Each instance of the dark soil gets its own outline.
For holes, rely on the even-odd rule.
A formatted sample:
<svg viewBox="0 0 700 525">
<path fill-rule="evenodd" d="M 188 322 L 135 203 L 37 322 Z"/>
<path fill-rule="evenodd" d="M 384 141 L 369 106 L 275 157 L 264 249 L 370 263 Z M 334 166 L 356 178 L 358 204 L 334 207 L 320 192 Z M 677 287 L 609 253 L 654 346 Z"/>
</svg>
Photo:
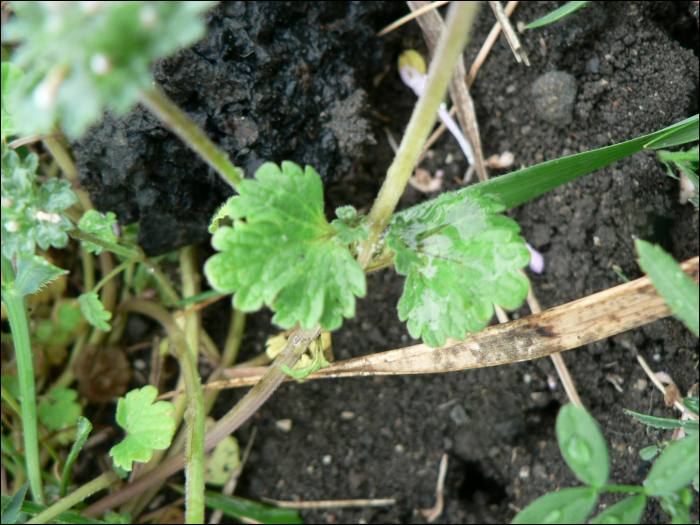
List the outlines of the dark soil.
<svg viewBox="0 0 700 525">
<path fill-rule="evenodd" d="M 434 507 L 439 460 L 446 451 L 450 457 L 441 522 L 507 523 L 519 509 L 545 493 L 579 484 L 561 457 L 555 436 L 555 417 L 560 406 L 568 401 L 549 358 L 493 368 L 437 375 L 343 379 L 284 385 L 236 435 L 244 445 L 254 424 L 259 433 L 236 493 L 244 497 L 303 501 L 363 498 L 397 498 L 395 507 L 302 512 L 306 522 L 425 522 L 419 510 Z M 519 35 L 532 65 L 517 64 L 503 36 L 497 42 L 472 87 L 486 157 L 508 151 L 514 153 L 516 168 L 628 140 L 658 130 L 698 112 L 698 16 L 695 2 L 607 3 L 595 2 L 559 23 Z M 630 278 L 639 277 L 633 238 L 640 237 L 661 243 L 679 261 L 698 254 L 698 214 L 690 204 L 679 204 L 679 182 L 667 177 L 654 152 L 641 152 L 568 184 L 508 213 L 521 225 L 523 236 L 546 256 L 544 274 L 531 276 L 534 290 L 545 309 L 618 285 L 615 264 Z M 656 440 L 623 412 L 623 408 L 658 416 L 677 417 L 650 384 L 635 358 L 639 352 L 655 370 L 670 373 L 684 394 L 698 379 L 698 341 L 678 320 L 668 319 L 563 354 L 583 401 L 601 426 L 610 446 L 612 483 L 641 484 L 651 465 L 639 458 L 638 451 Z M 399 80 L 395 65 L 399 51 L 408 47 L 426 50 L 417 24 L 413 21 L 384 38 L 381 63 L 388 71 L 375 88 L 370 77 L 353 80 L 367 92 L 372 116 L 367 118 L 377 145 L 365 144 L 364 156 L 339 183 L 327 184 L 329 210 L 340 205 L 370 206 L 393 155 L 382 128 L 388 125 L 395 137 L 401 137 L 416 98 Z M 332 335 L 337 360 L 415 344 L 394 308 L 402 292 L 403 278 L 389 269 L 368 276 L 368 297 L 358 302 L 357 316 Z M 531 86 L 542 74 L 559 70 L 575 76 L 577 94 L 570 124 L 554 125 L 532 112 Z M 430 171 L 445 170 L 445 190 L 456 189 L 467 163 L 453 138 L 445 134 L 433 149 L 434 155 L 422 165 Z M 276 332 L 267 310 L 249 317 L 241 359 L 261 353 L 266 337 Z M 467 69 L 495 21 L 490 9 L 482 5 L 466 55 Z M 511 19 L 527 23 L 555 9 L 561 2 L 520 3 Z M 225 308 L 211 307 L 204 314 L 205 327 L 215 336 L 224 333 Z M 240 391 L 222 393 L 213 415 L 219 417 L 244 394 Z M 646 507 L 643 523 L 668 522 L 656 499 Z M 431 197 L 408 187 L 401 204 L 404 208 Z M 192 95 L 179 100 L 192 112 L 207 99 Z M 265 160 L 281 160 L 287 149 L 254 154 Z M 289 417 L 294 424 L 288 434 L 276 429 L 275 421 Z M 379 16 L 364 21 L 376 31 L 389 21 Z M 604 495 L 595 512 L 622 498 L 618 495 Z M 698 500 L 695 494 L 691 519 L 698 520 Z M 525 306 L 511 315 L 515 318 L 529 314 Z M 300 39 L 294 44 L 305 50 L 310 41 Z M 158 73 L 167 77 L 173 71 L 164 67 Z M 240 158 L 242 166 L 256 157 Z"/>
</svg>

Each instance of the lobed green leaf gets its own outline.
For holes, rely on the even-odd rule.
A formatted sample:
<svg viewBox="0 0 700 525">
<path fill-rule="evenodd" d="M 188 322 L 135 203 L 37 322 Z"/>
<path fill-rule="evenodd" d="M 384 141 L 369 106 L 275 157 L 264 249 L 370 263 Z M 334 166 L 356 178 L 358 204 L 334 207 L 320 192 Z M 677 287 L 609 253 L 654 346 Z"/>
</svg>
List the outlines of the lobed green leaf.
<svg viewBox="0 0 700 525">
<path fill-rule="evenodd" d="M 436 199 L 396 214 L 392 218 L 386 245 L 396 252 L 395 261 L 397 273 L 407 276 L 403 294 L 398 304 L 400 320 L 408 322 L 408 330 L 414 338 L 422 337 L 427 345 L 442 346 L 448 336 L 461 340 L 467 337 L 467 331 L 475 332 L 484 328 L 494 313 L 494 303 L 510 309 L 519 307 L 528 292 L 528 280 L 516 270 L 527 265 L 531 258 L 525 242 L 518 234 L 519 226 L 509 218 L 494 215 L 504 210 L 500 203 L 489 197 L 482 196 L 469 188 L 455 192 L 442 194 Z"/>
<path fill-rule="evenodd" d="M 348 245 L 356 241 L 369 238 L 369 230 L 364 223 L 364 216 L 358 218 L 356 209 L 352 206 L 345 206 L 337 209 L 336 212 L 338 219 L 334 220 L 331 224 L 339 233 L 338 240 L 341 244 Z"/>
<path fill-rule="evenodd" d="M 80 305 L 81 311 L 89 323 L 93 326 L 104 331 L 110 331 L 111 328 L 108 322 L 112 316 L 111 312 L 107 311 L 104 307 L 96 293 L 91 291 L 80 295 L 78 298 Z"/>
<path fill-rule="evenodd" d="M 597 490 L 592 487 L 575 487 L 547 494 L 539 498 L 526 507 L 515 517 L 511 523 L 533 524 L 537 523 L 558 524 L 575 524 L 582 523 L 591 512 L 597 500 Z"/>
<path fill-rule="evenodd" d="M 698 443 L 699 437 L 697 434 L 669 443 L 652 467 L 644 483 L 647 493 L 652 496 L 658 496 L 675 491 L 689 484 L 697 474 L 699 470 L 699 454 Z"/>
<path fill-rule="evenodd" d="M 233 227 L 221 226 L 214 235 L 212 244 L 219 252 L 205 263 L 205 273 L 213 288 L 221 293 L 235 293 L 233 302 L 236 308 L 246 312 L 258 310 L 266 303 L 276 314 L 272 321 L 287 330 L 299 322 L 307 330 L 320 322 L 325 330 L 337 329 L 342 323 L 342 317 L 353 317 L 355 310 L 355 296 L 363 297 L 367 291 L 364 273 L 342 241 L 347 239 L 324 218 L 322 183 L 319 176 L 309 165 L 304 171 L 294 163 L 284 161 L 281 169 L 273 163 L 266 163 L 258 169 L 254 179 L 243 180 L 239 188 L 241 196 L 228 202 L 228 213 L 234 220 Z"/>
<path fill-rule="evenodd" d="M 17 273 L 15 280 L 10 288 L 11 292 L 19 296 L 23 296 L 33 294 L 60 276 L 69 272 L 50 264 L 44 257 L 27 254 L 21 254 L 16 257 Z"/>
<path fill-rule="evenodd" d="M 634 524 L 639 523 L 646 505 L 646 496 L 642 494 L 628 497 L 614 504 L 593 518 L 590 522 L 592 524 L 624 524 Z"/>
<path fill-rule="evenodd" d="M 561 409 L 557 417 L 556 426 L 557 438 L 563 457 L 578 479 L 585 483 L 599 488 L 606 483 L 609 475 L 609 458 L 605 439 L 593 417 L 582 407 L 571 404 L 566 404 Z"/>
<path fill-rule="evenodd" d="M 176 422 L 170 415 L 175 409 L 174 404 L 164 401 L 153 402 L 158 394 L 158 389 L 150 384 L 140 389 L 136 389 L 127 393 L 125 398 L 120 398 L 118 403 L 116 419 L 118 424 L 127 432 L 126 438 L 120 443 L 110 449 L 110 454 L 113 458 L 115 465 L 128 471 L 132 469 L 133 461 L 148 462 L 153 454 L 153 449 L 163 450 L 169 447 L 176 429 Z"/>
<path fill-rule="evenodd" d="M 95 210 L 87 210 L 78 223 L 78 227 L 98 237 L 108 243 L 115 244 L 118 242 L 118 238 L 114 231 L 114 227 L 116 223 L 116 215 L 112 212 L 108 212 L 106 216 Z M 100 254 L 107 249 L 89 242 L 84 241 L 85 248 L 91 253 Z"/>
<path fill-rule="evenodd" d="M 82 408 L 80 404 L 76 402 L 78 393 L 72 389 L 64 387 L 56 387 L 51 389 L 47 396 L 39 405 L 37 411 L 38 417 L 41 423 L 51 432 L 59 430 L 76 424 L 82 412 Z"/>
<path fill-rule="evenodd" d="M 676 261 L 660 247 L 638 239 L 635 242 L 639 257 L 638 263 L 644 271 L 651 279 L 656 288 L 677 317 L 681 319 L 684 323 L 696 336 L 700 335 L 700 296 L 698 288 L 680 267 Z"/>
</svg>

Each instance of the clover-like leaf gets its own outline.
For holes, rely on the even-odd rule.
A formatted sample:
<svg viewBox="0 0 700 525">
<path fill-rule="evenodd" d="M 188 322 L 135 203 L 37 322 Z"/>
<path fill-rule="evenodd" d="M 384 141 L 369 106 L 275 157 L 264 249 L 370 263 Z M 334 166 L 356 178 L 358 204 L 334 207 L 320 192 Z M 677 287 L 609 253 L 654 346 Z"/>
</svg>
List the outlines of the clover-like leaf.
<svg viewBox="0 0 700 525">
<path fill-rule="evenodd" d="M 191 45 L 203 36 L 205 28 L 198 15 L 211 8 L 215 2 L 89 2 L 69 1 L 60 3 L 18 2 L 12 5 L 17 14 L 3 28 L 3 41 L 22 42 L 13 59 L 26 73 L 19 85 L 21 97 L 14 123 L 26 134 L 47 131 L 58 118 L 62 129 L 72 137 L 77 137 L 100 119 L 106 106 L 119 115 L 127 113 L 136 104 L 140 89 L 151 89 L 153 81 L 150 65 L 153 60 L 171 55 L 178 49 Z"/>
<path fill-rule="evenodd" d="M 277 313 L 272 320 L 283 328 L 291 328 L 298 320 L 304 328 L 310 329 L 319 321 L 326 330 L 338 328 L 342 323 L 342 317 L 353 317 L 355 310 L 355 296 L 363 297 L 367 291 L 364 272 L 340 239 L 338 230 L 331 226 L 324 217 L 323 194 L 321 179 L 314 169 L 308 166 L 304 172 L 297 164 L 284 161 L 281 170 L 276 164 L 266 163 L 257 170 L 254 180 L 245 179 L 239 187 L 240 197 L 229 202 L 229 214 L 235 220 L 232 227 L 219 227 L 211 242 L 220 253 L 207 260 L 205 274 L 214 288 L 223 293 L 234 293 L 235 308 L 248 312 L 258 310 L 265 303 Z"/>
<path fill-rule="evenodd" d="M 151 459 L 154 449 L 162 450 L 167 448 L 171 443 L 176 427 L 176 422 L 170 415 L 175 409 L 174 404 L 164 401 L 153 402 L 158 394 L 158 389 L 150 384 L 142 388 L 130 391 L 125 398 L 119 398 L 116 417 L 117 422 L 127 433 L 126 438 L 120 443 L 110 449 L 110 455 L 113 456 L 115 465 L 128 471 L 132 469 L 133 461 L 147 462 Z"/>
<path fill-rule="evenodd" d="M 68 237 L 65 231 L 72 227 L 71 222 L 60 213 L 78 201 L 68 181 L 55 179 L 39 186 L 36 183 L 37 156 L 31 153 L 23 162 L 16 152 L 8 149 L 3 145 L 2 160 L 1 202 L 2 210 L 2 253 L 9 259 L 15 254 L 34 254 L 37 243 L 44 251 L 51 246 L 62 248 L 67 244 Z"/>
<path fill-rule="evenodd" d="M 396 252 L 395 261 L 397 273 L 407 276 L 403 295 L 398 304 L 400 320 L 408 322 L 408 330 L 414 338 L 422 337 L 426 344 L 433 346 L 444 345 L 447 336 L 461 340 L 466 337 L 468 331 L 475 332 L 484 328 L 494 312 L 494 303 L 509 309 L 518 307 L 527 294 L 529 281 L 516 270 L 529 264 L 530 256 L 524 240 L 518 235 L 519 227 L 512 219 L 496 215 L 504 209 L 502 205 L 489 197 L 482 196 L 468 188 L 457 192 L 443 194 L 436 199 L 396 214 L 392 217 L 390 230 L 387 236 L 387 246 Z"/>
<path fill-rule="evenodd" d="M 45 426 L 52 432 L 76 424 L 82 412 L 82 408 L 80 404 L 76 402 L 78 393 L 72 389 L 64 387 L 55 387 L 49 392 L 47 397 L 39 404 L 37 411 L 39 420 Z M 66 436 L 69 440 L 71 436 Z"/>
<path fill-rule="evenodd" d="M 81 311 L 89 323 L 93 326 L 104 331 L 110 331 L 111 327 L 107 321 L 112 317 L 112 313 L 105 309 L 98 296 L 95 292 L 91 291 L 80 295 L 78 298 L 80 305 Z"/>
<path fill-rule="evenodd" d="M 87 210 L 78 223 L 78 227 L 97 236 L 101 239 L 109 243 L 117 243 L 118 238 L 114 231 L 114 227 L 116 223 L 116 216 L 113 212 L 109 212 L 104 216 L 95 210 Z M 99 254 L 105 251 L 105 248 L 89 242 L 84 241 L 85 248 L 91 253 Z"/>
<path fill-rule="evenodd" d="M 339 242 L 347 245 L 359 240 L 369 238 L 369 230 L 364 224 L 364 216 L 358 218 L 356 209 L 352 206 L 343 206 L 336 210 L 337 219 L 330 224 L 339 232 L 338 239 Z"/>
</svg>

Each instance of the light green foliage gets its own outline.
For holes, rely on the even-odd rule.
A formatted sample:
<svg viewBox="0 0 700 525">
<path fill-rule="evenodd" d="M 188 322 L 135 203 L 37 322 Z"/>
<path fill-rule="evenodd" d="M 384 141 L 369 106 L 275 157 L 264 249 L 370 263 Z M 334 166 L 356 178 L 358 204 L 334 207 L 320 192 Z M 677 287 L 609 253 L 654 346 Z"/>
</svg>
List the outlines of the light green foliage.
<svg viewBox="0 0 700 525">
<path fill-rule="evenodd" d="M 115 465 L 131 472 L 133 461 L 147 462 L 151 459 L 154 449 L 162 450 L 168 448 L 171 442 L 176 428 L 176 422 L 170 415 L 175 409 L 174 404 L 164 401 L 153 402 L 159 393 L 153 385 L 148 385 L 142 388 L 130 391 L 125 398 L 120 398 L 118 403 L 116 419 L 118 424 L 127 432 L 126 438 L 120 443 L 110 449 L 110 454 L 113 458 Z"/>
<path fill-rule="evenodd" d="M 235 195 L 228 199 L 217 211 L 213 217 L 208 228 L 209 233 L 214 234 L 218 230 L 221 225 L 222 220 L 227 219 L 230 215 L 229 204 L 239 197 Z"/>
<path fill-rule="evenodd" d="M 14 254 L 34 254 L 36 245 L 45 250 L 52 246 L 60 248 L 66 245 L 68 237 L 65 231 L 71 227 L 71 223 L 61 212 L 75 203 L 77 199 L 68 181 L 53 179 L 37 187 L 36 181 L 37 155 L 31 154 L 23 162 L 14 150 L 6 149 L 3 144 L 2 159 L 1 205 L 2 217 L 2 253 L 10 260 Z"/>
<path fill-rule="evenodd" d="M 685 407 L 695 414 L 699 413 L 700 404 L 699 402 L 699 398 L 695 397 L 687 397 L 683 399 L 683 403 Z"/>
<path fill-rule="evenodd" d="M 80 329 L 84 324 L 84 318 L 81 311 L 79 302 L 75 299 L 63 300 L 55 305 L 50 319 L 41 319 L 37 322 L 37 326 L 34 334 L 36 342 L 43 345 L 58 347 L 64 347 L 74 340 Z"/>
<path fill-rule="evenodd" d="M 356 209 L 352 206 L 343 206 L 336 210 L 337 219 L 330 224 L 339 232 L 338 239 L 339 242 L 347 245 L 359 240 L 363 240 L 369 238 L 369 232 L 367 228 L 364 224 L 365 217 L 363 216 L 358 218 Z"/>
<path fill-rule="evenodd" d="M 39 405 L 37 411 L 39 420 L 49 431 L 53 432 L 76 424 L 82 411 L 81 405 L 76 402 L 77 394 L 75 390 L 63 387 L 55 387 L 49 392 L 47 396 Z"/>
<path fill-rule="evenodd" d="M 683 420 L 671 419 L 647 415 L 638 413 L 625 409 L 625 411 L 639 421 L 647 425 L 657 428 L 667 429 L 684 428 L 687 430 L 698 432 L 698 420 Z"/>
<path fill-rule="evenodd" d="M 649 495 L 658 496 L 678 490 L 689 484 L 698 473 L 699 467 L 698 435 L 693 435 L 669 443 L 652 467 L 644 484 Z"/>
<path fill-rule="evenodd" d="M 661 505 L 663 510 L 672 517 L 671 523 L 675 523 L 684 524 L 691 523 L 690 516 L 690 509 L 693 499 L 691 491 L 685 487 L 677 491 L 664 494 L 661 499 Z"/>
<path fill-rule="evenodd" d="M 105 523 L 112 524 L 130 524 L 133 522 L 130 514 L 128 511 L 121 514 L 114 511 L 109 511 L 104 517 Z"/>
<path fill-rule="evenodd" d="M 634 524 L 639 523 L 646 505 L 646 496 L 640 493 L 639 495 L 631 496 L 624 499 L 607 508 L 590 521 L 591 524 Z"/>
<path fill-rule="evenodd" d="M 698 209 L 699 203 L 699 198 L 698 194 L 699 188 L 698 174 L 699 168 L 699 156 L 700 148 L 696 146 L 688 151 L 679 151 L 675 152 L 663 150 L 658 152 L 659 160 L 665 164 L 667 170 L 667 174 L 673 178 L 677 178 L 673 170 L 672 165 L 674 165 L 690 180 L 694 187 L 696 194 L 688 200 Z"/>
<path fill-rule="evenodd" d="M 101 525 L 106 522 L 85 517 L 75 513 L 69 512 L 63 512 L 56 517 L 52 522 L 58 524 L 90 524 Z M 21 505 L 21 512 L 27 514 L 30 518 L 46 510 L 47 506 L 28 501 L 24 501 Z M 3 494 L 1 498 L 3 524 L 8 517 L 6 513 L 10 500 L 9 496 Z M 13 523 L 13 521 L 8 520 L 7 523 Z"/>
<path fill-rule="evenodd" d="M 651 461 L 659 453 L 659 449 L 656 445 L 652 445 L 639 450 L 639 454 L 642 459 L 646 461 Z"/>
<path fill-rule="evenodd" d="M 697 287 L 681 269 L 676 261 L 660 247 L 638 239 L 635 243 L 639 256 L 639 264 L 644 271 L 651 279 L 654 285 L 677 317 L 681 319 L 696 336 L 700 335 L 700 295 Z"/>
<path fill-rule="evenodd" d="M 413 337 L 420 337 L 431 346 L 444 345 L 447 336 L 460 340 L 466 338 L 468 331 L 475 332 L 484 328 L 494 313 L 494 302 L 506 308 L 518 308 L 527 294 L 528 280 L 516 271 L 529 263 L 530 256 L 524 241 L 518 234 L 519 226 L 507 217 L 494 215 L 504 210 L 503 205 L 468 189 L 450 193 L 445 193 L 436 199 L 394 215 L 387 239 L 387 246 L 396 252 L 395 261 L 397 273 L 407 276 L 403 295 L 398 304 L 400 319 L 408 322 L 409 331 Z"/>
<path fill-rule="evenodd" d="M 93 326 L 104 331 L 110 331 L 111 328 L 108 322 L 111 318 L 112 314 L 104 308 L 96 293 L 91 291 L 80 295 L 78 298 L 80 305 L 81 311 L 89 323 Z"/>
<path fill-rule="evenodd" d="M 316 340 L 316 344 L 311 345 L 309 349 L 313 355 L 311 363 L 304 365 L 301 360 L 295 365 L 294 369 L 290 369 L 287 365 L 281 365 L 281 371 L 290 376 L 298 380 L 304 380 L 308 375 L 328 366 L 329 362 L 325 358 L 321 341 L 321 336 Z M 302 357 L 306 357 L 306 353 Z"/>
<path fill-rule="evenodd" d="M 211 243 L 220 253 L 207 260 L 205 273 L 214 289 L 222 293 L 234 293 L 234 306 L 246 313 L 260 309 L 265 302 L 276 314 L 272 321 L 284 328 L 291 328 L 298 320 L 306 330 L 320 322 L 325 330 L 341 327 L 343 317 L 353 317 L 355 312 L 355 296 L 363 297 L 366 292 L 366 283 L 363 271 L 339 238 L 339 232 L 324 218 L 322 179 L 309 165 L 304 172 L 297 164 L 284 161 L 281 170 L 276 164 L 266 163 L 257 170 L 254 180 L 244 179 L 239 186 L 240 197 L 229 202 L 229 214 L 235 220 L 232 227 L 222 226 L 216 232 Z"/>
<path fill-rule="evenodd" d="M 60 487 L 60 497 L 64 497 L 66 493 L 70 477 L 72 466 L 79 454 L 82 448 L 86 442 L 93 427 L 89 420 L 81 415 L 78 419 L 76 437 L 68 457 L 65 462 Z"/>
<path fill-rule="evenodd" d="M 68 271 L 59 268 L 49 263 L 44 257 L 28 254 L 19 254 L 16 259 L 17 272 L 15 280 L 10 286 L 9 290 L 5 290 L 3 283 L 3 293 L 9 292 L 17 296 L 23 296 L 35 293 L 61 275 L 69 273 Z"/>
<path fill-rule="evenodd" d="M 198 15 L 211 8 L 214 2 L 12 2 L 16 14 L 3 29 L 3 41 L 23 43 L 12 60 L 26 72 L 19 86 L 18 112 L 15 121 L 21 131 L 28 134 L 48 131 L 58 118 L 62 129 L 72 137 L 77 137 L 100 119 L 106 105 L 119 116 L 127 113 L 136 103 L 140 90 L 152 88 L 153 79 L 150 69 L 151 61 L 173 54 L 178 49 L 191 45 L 204 35 L 205 28 Z"/>
<path fill-rule="evenodd" d="M 595 421 L 584 408 L 571 404 L 567 404 L 561 408 L 557 418 L 556 427 L 557 437 L 562 454 L 566 462 L 578 478 L 585 483 L 599 488 L 606 483 L 609 473 L 609 461 L 606 442 Z"/>
<path fill-rule="evenodd" d="M 592 487 L 574 487 L 546 494 L 530 504 L 515 517 L 511 523 L 518 524 L 534 523 L 567 524 L 582 523 L 592 510 L 597 500 L 597 490 Z"/>
<path fill-rule="evenodd" d="M 4 61 L 1 65 L 1 92 L 0 107 L 1 135 L 3 142 L 7 136 L 14 134 L 15 128 L 13 120 L 14 111 L 10 103 L 13 91 L 15 90 L 23 74 L 22 70 L 14 64 Z"/>
<path fill-rule="evenodd" d="M 13 524 L 17 522 L 22 504 L 29 486 L 29 482 L 26 482 L 12 497 L 3 509 L 2 516 L 2 523 Z"/>
<path fill-rule="evenodd" d="M 525 26 L 526 29 L 531 29 L 541 27 L 557 21 L 580 9 L 590 2 L 588 1 L 572 1 L 558 8 L 547 15 Z"/>
<path fill-rule="evenodd" d="M 240 466 L 239 446 L 237 440 L 232 436 L 228 436 L 219 442 L 215 447 L 205 458 L 205 480 L 206 484 L 223 486 L 227 483 L 235 469 Z"/>
<path fill-rule="evenodd" d="M 106 242 L 116 244 L 118 240 L 117 236 L 114 232 L 114 226 L 116 223 L 116 216 L 113 212 L 109 212 L 104 216 L 95 210 L 87 210 L 78 223 L 78 227 L 97 236 Z M 101 254 L 106 249 L 89 242 L 84 242 L 85 247 L 90 253 Z"/>
</svg>

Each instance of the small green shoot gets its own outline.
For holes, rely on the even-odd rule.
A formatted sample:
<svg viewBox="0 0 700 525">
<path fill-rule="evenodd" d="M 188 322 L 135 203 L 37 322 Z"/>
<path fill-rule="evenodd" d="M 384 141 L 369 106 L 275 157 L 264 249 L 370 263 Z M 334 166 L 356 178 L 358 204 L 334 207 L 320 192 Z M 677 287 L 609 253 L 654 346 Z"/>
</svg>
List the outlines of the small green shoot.
<svg viewBox="0 0 700 525">
<path fill-rule="evenodd" d="M 369 238 L 369 232 L 364 225 L 365 216 L 357 217 L 357 210 L 352 206 L 344 206 L 336 209 L 337 219 L 331 222 L 331 225 L 339 232 L 338 237 L 338 241 L 342 244 L 349 245 L 357 241 Z"/>
<path fill-rule="evenodd" d="M 78 298 L 81 310 L 88 322 L 93 326 L 104 331 L 110 331 L 111 328 L 108 322 L 112 316 L 111 312 L 107 311 L 104 307 L 96 293 L 91 291 L 80 295 Z"/>
<path fill-rule="evenodd" d="M 313 355 L 311 363 L 305 367 L 300 359 L 294 369 L 290 369 L 288 365 L 282 365 L 281 368 L 282 372 L 298 380 L 304 380 L 309 374 L 314 373 L 321 369 L 329 365 L 329 363 L 325 358 L 323 350 L 322 339 L 320 335 L 316 341 L 316 345 L 311 345 L 309 349 Z"/>
<path fill-rule="evenodd" d="M 153 403 L 159 392 L 154 386 L 148 385 L 140 389 L 133 390 L 126 394 L 126 398 L 120 398 L 118 403 L 116 419 L 118 424 L 127 432 L 126 438 L 120 443 L 111 448 L 110 453 L 114 460 L 114 464 L 126 470 L 131 472 L 133 461 L 148 462 L 153 455 L 153 449 L 164 450 L 170 445 L 176 428 L 175 420 L 170 416 L 175 409 L 174 404 L 164 401 Z"/>
<path fill-rule="evenodd" d="M 116 223 L 116 216 L 113 212 L 109 212 L 104 216 L 95 210 L 89 210 L 84 213 L 77 226 L 85 231 L 97 236 L 108 243 L 117 244 L 118 238 L 114 231 L 114 227 Z M 85 241 L 84 245 L 88 252 L 98 255 L 105 251 L 105 248 L 89 242 Z"/>
<path fill-rule="evenodd" d="M 3 509 L 2 516 L 2 523 L 10 525 L 16 523 L 29 486 L 29 482 L 25 482 L 20 488 L 12 497 Z"/>
<path fill-rule="evenodd" d="M 639 258 L 638 263 L 644 271 L 651 279 L 654 285 L 678 318 L 697 336 L 700 334 L 700 295 L 697 287 L 679 266 L 677 262 L 660 247 L 639 239 L 635 241 Z"/>
<path fill-rule="evenodd" d="M 629 410 L 624 410 L 630 415 L 644 424 L 653 427 L 663 429 L 669 429 L 684 428 L 688 431 L 698 433 L 698 420 L 680 420 L 651 416 L 634 412 Z"/>
<path fill-rule="evenodd" d="M 234 293 L 234 306 L 244 312 L 257 311 L 265 303 L 277 312 L 272 321 L 284 328 L 291 328 L 298 321 L 308 330 L 320 321 L 324 329 L 331 330 L 341 326 L 343 317 L 353 317 L 355 310 L 355 296 L 363 297 L 367 291 L 364 273 L 342 241 L 338 230 L 329 224 L 324 217 L 322 182 L 314 169 L 307 166 L 305 172 L 296 164 L 284 161 L 281 169 L 274 163 L 263 164 L 255 174 L 255 180 L 247 179 L 239 183 L 240 197 L 228 203 L 230 217 L 235 220 L 233 227 L 220 227 L 213 236 L 212 245 L 221 252 L 208 260 L 205 266 L 205 274 L 214 288 L 223 293 Z"/>
<path fill-rule="evenodd" d="M 87 440 L 92 429 L 92 425 L 88 419 L 82 416 L 78 418 L 77 430 L 75 440 L 68 457 L 66 460 L 63 468 L 59 494 L 61 498 L 65 497 L 70 477 L 71 469 L 81 450 Z"/>
<path fill-rule="evenodd" d="M 590 2 L 588 1 L 573 1 L 567 3 L 541 18 L 526 25 L 525 28 L 530 29 L 541 27 L 557 21 L 577 11 Z"/>
<path fill-rule="evenodd" d="M 658 151 L 659 160 L 666 166 L 667 174 L 673 178 L 678 178 L 675 174 L 672 166 L 674 166 L 685 175 L 693 186 L 696 194 L 688 199 L 697 209 L 699 205 L 699 198 L 698 194 L 699 188 L 698 176 L 699 164 L 699 147 L 696 146 L 688 151 L 679 151 L 675 152 L 664 150 Z M 683 191 L 683 183 L 681 186 Z"/>
</svg>

